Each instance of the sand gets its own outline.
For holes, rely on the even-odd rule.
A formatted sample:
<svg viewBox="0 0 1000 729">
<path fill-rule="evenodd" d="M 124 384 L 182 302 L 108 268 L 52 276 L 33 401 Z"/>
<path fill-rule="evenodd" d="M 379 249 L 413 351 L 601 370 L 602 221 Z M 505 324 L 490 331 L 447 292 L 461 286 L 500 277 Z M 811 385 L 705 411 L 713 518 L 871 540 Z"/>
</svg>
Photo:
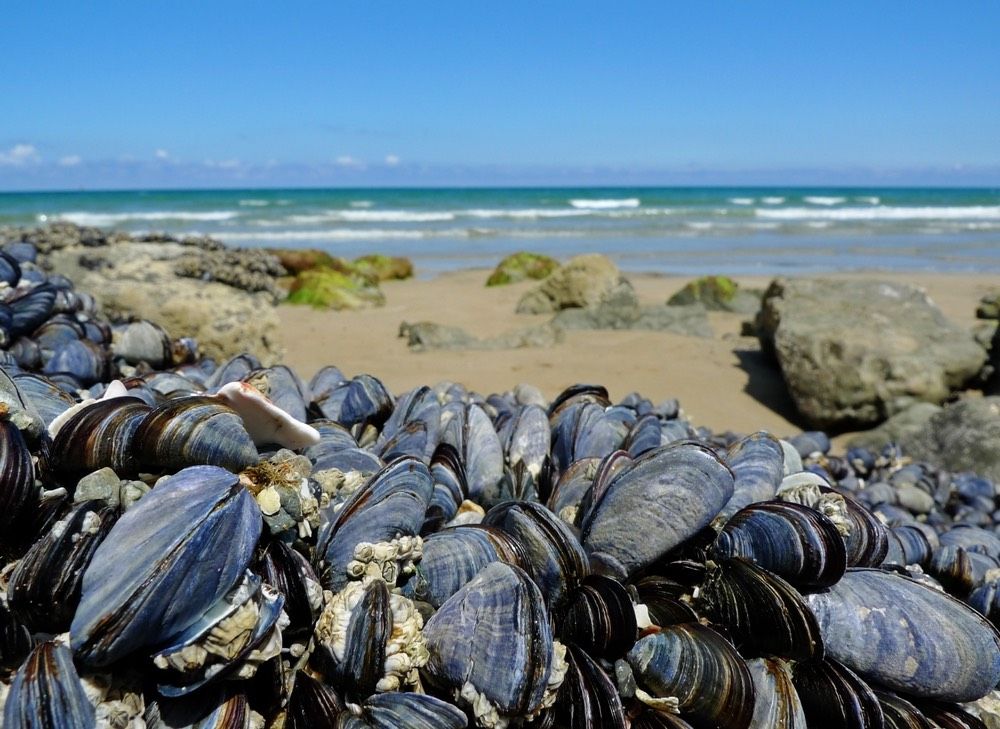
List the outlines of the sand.
<svg viewBox="0 0 1000 729">
<path fill-rule="evenodd" d="M 763 358 L 756 339 L 739 336 L 742 315 L 709 313 L 715 336 L 709 339 L 648 331 L 567 331 L 564 341 L 551 347 L 487 351 L 453 351 L 411 352 L 398 334 L 400 322 L 425 320 L 461 327 L 478 336 L 489 336 L 549 319 L 545 316 L 514 315 L 517 299 L 534 284 L 530 282 L 493 288 L 483 286 L 489 270 L 474 269 L 446 273 L 433 278 L 383 283 L 387 304 L 383 307 L 351 312 L 328 312 L 287 305 L 279 307 L 286 362 L 307 378 L 323 365 L 334 364 L 349 376 L 365 372 L 379 377 L 393 393 L 444 380 L 458 381 L 484 394 L 506 391 L 521 381 L 538 386 L 550 399 L 573 382 L 603 383 L 614 401 L 635 390 L 656 402 L 676 397 L 693 424 L 746 433 L 763 428 L 779 435 L 790 435 L 803 429 L 777 369 Z M 966 329 L 974 325 L 977 299 L 998 284 L 995 276 L 975 275 L 877 273 L 840 275 L 902 281 L 923 287 L 949 318 Z M 662 303 L 688 280 L 680 277 L 631 274 L 631 279 L 643 303 Z M 736 277 L 742 285 L 765 287 L 771 278 Z"/>
</svg>

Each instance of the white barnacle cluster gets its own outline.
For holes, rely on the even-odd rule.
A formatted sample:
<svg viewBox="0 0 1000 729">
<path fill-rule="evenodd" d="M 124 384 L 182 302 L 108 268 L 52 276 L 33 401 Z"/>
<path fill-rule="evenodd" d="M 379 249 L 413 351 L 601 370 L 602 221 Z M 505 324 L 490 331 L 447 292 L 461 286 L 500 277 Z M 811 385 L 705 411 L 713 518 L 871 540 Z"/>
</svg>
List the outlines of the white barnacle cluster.
<svg viewBox="0 0 1000 729">
<path fill-rule="evenodd" d="M 349 579 L 365 582 L 371 579 L 382 579 L 390 586 L 395 585 L 400 576 L 407 577 L 415 572 L 415 564 L 422 557 L 423 541 L 419 536 L 401 536 L 390 541 L 377 543 L 361 542 L 356 545 L 352 559 L 348 564 L 346 570 Z"/>
<path fill-rule="evenodd" d="M 376 685 L 376 690 L 380 692 L 393 691 L 406 687 L 418 687 L 420 682 L 419 671 L 429 661 L 429 653 L 422 633 L 423 619 L 413 602 L 407 598 L 390 592 L 390 608 L 392 616 L 392 629 L 385 653 L 384 676 Z"/>
</svg>

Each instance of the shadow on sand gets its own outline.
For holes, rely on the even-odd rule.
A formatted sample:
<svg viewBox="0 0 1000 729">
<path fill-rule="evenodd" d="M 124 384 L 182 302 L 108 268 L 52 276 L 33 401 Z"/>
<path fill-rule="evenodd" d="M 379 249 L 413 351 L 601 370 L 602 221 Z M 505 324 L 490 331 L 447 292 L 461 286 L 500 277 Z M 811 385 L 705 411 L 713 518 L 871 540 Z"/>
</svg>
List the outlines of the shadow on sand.
<svg viewBox="0 0 1000 729">
<path fill-rule="evenodd" d="M 802 430 L 809 430 L 808 425 L 799 413 L 787 389 L 778 366 L 760 350 L 735 350 L 734 353 L 739 361 L 739 367 L 749 376 L 743 389 L 746 393 L 765 406 Z M 780 435 L 794 435 L 790 433 Z"/>
</svg>

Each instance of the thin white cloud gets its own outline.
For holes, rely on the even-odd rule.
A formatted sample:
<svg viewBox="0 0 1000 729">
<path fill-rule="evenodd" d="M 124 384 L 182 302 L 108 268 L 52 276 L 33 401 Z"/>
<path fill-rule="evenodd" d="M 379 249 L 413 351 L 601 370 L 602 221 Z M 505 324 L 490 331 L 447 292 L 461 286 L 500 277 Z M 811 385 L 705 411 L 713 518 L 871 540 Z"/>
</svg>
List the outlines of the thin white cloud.
<svg viewBox="0 0 1000 729">
<path fill-rule="evenodd" d="M 155 150 L 154 155 L 156 159 L 163 160 L 169 159 L 170 155 L 166 149 L 160 148 Z"/>
<path fill-rule="evenodd" d="M 384 162 L 386 166 L 393 167 L 399 165 L 401 161 L 399 156 L 393 154 L 389 154 L 384 157 Z"/>
<path fill-rule="evenodd" d="M 228 170 L 238 169 L 243 165 L 239 159 L 232 158 L 234 159 L 221 160 L 207 159 L 202 162 L 203 166 L 210 168 Z"/>
<path fill-rule="evenodd" d="M 82 158 L 76 154 L 65 156 L 58 160 L 58 165 L 64 167 L 72 167 L 80 165 L 82 162 Z"/>
<path fill-rule="evenodd" d="M 336 164 L 341 167 L 355 169 L 365 169 L 365 163 L 349 155 L 341 155 L 336 160 Z"/>
<path fill-rule="evenodd" d="M 40 156 L 37 149 L 34 145 L 22 143 L 15 145 L 6 151 L 0 151 L 0 165 L 19 166 L 40 161 Z"/>
</svg>

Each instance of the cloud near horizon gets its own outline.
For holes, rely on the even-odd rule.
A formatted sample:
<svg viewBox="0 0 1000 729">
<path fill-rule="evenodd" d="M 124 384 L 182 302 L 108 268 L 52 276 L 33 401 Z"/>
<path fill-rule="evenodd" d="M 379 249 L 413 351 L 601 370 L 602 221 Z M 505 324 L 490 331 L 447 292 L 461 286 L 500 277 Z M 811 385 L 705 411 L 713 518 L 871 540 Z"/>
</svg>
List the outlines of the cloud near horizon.
<svg viewBox="0 0 1000 729">
<path fill-rule="evenodd" d="M 32 144 L 23 143 L 19 143 L 14 145 L 5 151 L 0 151 L 0 165 L 11 166 L 19 166 L 27 164 L 36 163 L 40 161 L 40 156 L 36 147 Z"/>
</svg>

